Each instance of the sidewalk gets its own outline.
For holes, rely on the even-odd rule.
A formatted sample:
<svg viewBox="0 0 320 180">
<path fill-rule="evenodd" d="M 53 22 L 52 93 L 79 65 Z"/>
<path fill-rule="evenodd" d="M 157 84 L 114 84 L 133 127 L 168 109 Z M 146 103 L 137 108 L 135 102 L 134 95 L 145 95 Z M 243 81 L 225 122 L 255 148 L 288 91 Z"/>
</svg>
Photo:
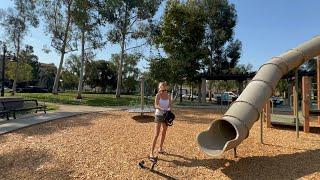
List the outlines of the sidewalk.
<svg viewBox="0 0 320 180">
<path fill-rule="evenodd" d="M 43 113 L 31 114 L 21 116 L 16 119 L 4 120 L 0 121 L 0 135 L 3 134 L 19 129 L 33 125 L 50 121 L 58 119 L 70 117 L 78 115 L 90 113 L 95 112 L 101 112 L 126 109 L 125 107 L 114 107 L 110 108 L 98 107 L 87 106 L 71 105 L 58 105 L 59 109 L 55 111 L 47 112 L 47 114 Z"/>
<path fill-rule="evenodd" d="M 128 106 L 112 107 L 96 107 L 92 106 L 72 105 L 58 105 L 59 109 L 55 111 L 49 111 L 47 114 L 41 113 L 24 115 L 19 117 L 19 115 L 17 119 L 10 119 L 9 121 L 5 120 L 0 121 L 0 135 L 11 132 L 15 130 L 33 125 L 50 121 L 74 116 L 84 114 L 96 112 L 102 112 L 118 110 L 125 110 L 133 108 Z M 203 109 L 214 109 L 227 110 L 229 106 L 223 105 L 224 106 L 216 105 L 212 105 L 200 106 L 202 105 L 187 106 L 175 105 L 174 108 L 179 108 L 184 109 L 182 108 Z M 291 108 L 275 108 L 275 111 L 291 111 Z"/>
</svg>

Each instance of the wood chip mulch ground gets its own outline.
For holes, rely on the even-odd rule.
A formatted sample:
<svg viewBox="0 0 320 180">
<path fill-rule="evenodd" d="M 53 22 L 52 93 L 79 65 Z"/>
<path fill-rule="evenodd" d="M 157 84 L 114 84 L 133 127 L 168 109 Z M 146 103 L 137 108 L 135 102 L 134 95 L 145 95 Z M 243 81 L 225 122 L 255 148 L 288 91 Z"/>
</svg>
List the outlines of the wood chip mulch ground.
<svg viewBox="0 0 320 180">
<path fill-rule="evenodd" d="M 264 144 L 260 143 L 259 121 L 254 125 L 249 136 L 237 149 L 238 157 L 234 158 L 231 150 L 219 158 L 212 158 L 206 155 L 197 148 L 196 135 L 203 130 L 208 128 L 211 121 L 222 115 L 213 110 L 197 109 L 175 109 L 176 119 L 173 126 L 169 128 L 165 145 L 166 155 L 159 155 L 159 162 L 154 172 L 141 169 L 137 165 L 139 161 L 145 160 L 149 152 L 154 126 L 153 117 L 132 117 L 138 115 L 122 111 L 113 111 L 97 114 L 91 114 L 62 119 L 30 127 L 0 136 L 0 179 L 140 179 L 266 179 L 295 179 L 299 178 L 312 179 L 320 179 L 320 128 L 313 128 L 311 133 L 307 134 L 300 132 L 300 139 L 296 141 L 296 135 L 294 129 L 286 128 L 264 128 Z"/>
</svg>

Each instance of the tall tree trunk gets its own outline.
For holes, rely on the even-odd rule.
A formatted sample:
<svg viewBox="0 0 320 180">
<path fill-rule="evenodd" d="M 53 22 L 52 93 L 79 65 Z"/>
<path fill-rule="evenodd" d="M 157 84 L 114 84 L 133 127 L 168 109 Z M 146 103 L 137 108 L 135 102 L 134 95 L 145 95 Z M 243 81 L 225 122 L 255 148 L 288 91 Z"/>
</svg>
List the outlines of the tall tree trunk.
<svg viewBox="0 0 320 180">
<path fill-rule="evenodd" d="M 60 75 L 61 72 L 64 59 L 65 52 L 67 40 L 68 38 L 68 33 L 70 28 L 71 18 L 71 7 L 72 1 L 68 4 L 68 8 L 67 12 L 68 16 L 67 22 L 66 29 L 64 33 L 63 46 L 62 44 L 61 52 L 61 56 L 59 65 L 56 76 L 55 77 L 53 89 L 52 93 L 54 94 L 58 94 L 58 87 L 59 83 Z"/>
<path fill-rule="evenodd" d="M 116 97 L 116 98 L 120 98 L 121 91 L 122 77 L 123 62 L 125 50 L 124 51 L 125 45 L 125 36 L 122 37 L 121 45 L 121 49 L 120 60 L 118 69 L 117 82 Z"/>
<path fill-rule="evenodd" d="M 201 103 L 201 82 L 199 82 L 198 85 L 198 102 Z"/>
<path fill-rule="evenodd" d="M 16 58 L 17 56 L 16 60 L 16 64 L 14 72 L 14 78 L 12 90 L 12 94 L 10 95 L 14 96 L 16 93 L 17 80 L 18 76 L 19 62 L 20 46 L 20 40 L 18 40 L 17 45 Z"/>
<path fill-rule="evenodd" d="M 201 103 L 206 103 L 206 80 L 207 79 L 203 78 L 201 80 Z"/>
<path fill-rule="evenodd" d="M 180 97 L 180 104 L 182 101 L 182 82 L 180 86 L 180 91 L 179 95 Z"/>
<path fill-rule="evenodd" d="M 77 99 L 82 99 L 83 82 L 84 65 L 84 61 L 85 49 L 84 51 L 85 43 L 85 31 L 83 30 L 82 29 L 81 45 L 81 59 L 80 76 L 78 86 Z"/>
<path fill-rule="evenodd" d="M 127 10 L 127 6 L 125 9 L 125 17 L 124 22 L 121 33 L 121 49 L 120 60 L 118 70 L 117 81 L 116 98 L 120 98 L 121 91 L 122 79 L 122 73 L 123 65 L 125 50 L 125 43 L 127 31 L 127 17 L 128 13 Z"/>
<path fill-rule="evenodd" d="M 193 84 L 191 84 L 191 101 L 193 101 L 193 88 L 194 90 Z"/>
</svg>

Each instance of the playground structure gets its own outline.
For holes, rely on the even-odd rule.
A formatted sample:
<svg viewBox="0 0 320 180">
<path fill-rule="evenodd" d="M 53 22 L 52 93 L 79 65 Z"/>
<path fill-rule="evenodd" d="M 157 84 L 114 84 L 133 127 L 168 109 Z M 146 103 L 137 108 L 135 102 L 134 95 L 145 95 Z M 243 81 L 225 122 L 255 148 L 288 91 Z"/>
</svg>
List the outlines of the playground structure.
<svg viewBox="0 0 320 180">
<path fill-rule="evenodd" d="M 146 105 L 145 102 L 145 78 L 146 77 L 142 76 L 140 78 L 140 107 L 136 107 L 132 109 L 129 109 L 128 112 L 133 113 L 140 113 L 141 117 L 144 113 L 150 113 L 155 111 L 154 107 L 147 103 Z M 148 96 L 147 99 L 149 98 Z"/>
<path fill-rule="evenodd" d="M 317 60 L 317 83 L 314 83 L 317 85 L 316 89 L 314 89 L 313 88 L 313 83 L 311 83 L 311 78 L 308 76 L 303 76 L 302 79 L 302 88 L 301 86 L 302 92 L 302 116 L 303 124 L 300 124 L 299 119 L 300 119 L 299 115 L 298 106 L 298 95 L 297 88 L 298 84 L 297 81 L 293 87 L 293 113 L 295 118 L 291 118 L 296 125 L 297 137 L 298 139 L 299 137 L 299 126 L 303 125 L 303 129 L 305 133 L 309 133 L 310 131 L 310 116 L 317 116 L 318 118 L 318 123 L 320 123 L 320 95 L 319 97 L 320 89 L 320 59 L 318 55 Z M 271 128 L 273 123 L 272 120 L 270 112 L 270 103 L 267 102 L 262 112 L 262 118 L 267 124 L 267 128 Z M 311 97 L 315 97 L 317 98 L 317 109 L 312 108 L 311 99 Z M 314 94 L 314 90 L 317 90 L 316 91 L 317 93 L 316 97 Z M 291 123 L 290 122 L 286 124 L 283 125 L 287 125 Z M 299 78 L 294 78 L 297 79 Z"/>
<path fill-rule="evenodd" d="M 318 123 L 320 123 L 319 118 L 320 120 L 320 107 L 319 91 L 319 77 L 320 79 L 319 73 L 320 69 L 319 71 L 319 58 L 317 61 L 317 84 L 317 109 L 314 109 L 310 108 L 310 83 L 311 85 L 310 77 L 304 76 L 302 79 L 302 94 L 303 98 L 302 109 L 304 120 L 304 132 L 308 133 L 310 130 L 310 116 L 317 116 L 318 118 Z"/>
<path fill-rule="evenodd" d="M 259 120 L 260 112 L 266 104 L 273 93 L 276 86 L 281 77 L 290 71 L 297 68 L 305 62 L 316 56 L 320 55 L 320 35 L 314 38 L 297 47 L 286 52 L 280 56 L 271 58 L 267 63 L 262 65 L 257 73 L 241 94 L 224 115 L 220 119 L 213 121 L 209 129 L 200 133 L 197 138 L 200 149 L 210 156 L 218 156 L 227 150 L 234 149 L 245 139 L 249 136 L 249 132 L 255 121 Z M 304 110 L 307 110 L 307 106 L 305 106 Z"/>
<path fill-rule="evenodd" d="M 272 101 L 271 103 L 267 101 L 262 111 L 261 116 L 261 125 L 260 129 L 261 139 L 261 143 L 263 143 L 263 138 L 262 131 L 263 133 L 262 126 L 263 122 L 267 122 L 266 123 L 267 128 L 271 128 L 274 125 L 295 126 L 296 128 L 296 135 L 298 139 L 299 137 L 299 128 L 301 125 L 299 119 L 301 119 L 299 114 L 298 92 L 298 69 L 295 70 L 294 85 L 292 86 L 293 98 L 293 103 L 292 101 L 293 107 L 293 115 L 278 115 L 274 114 L 274 107 Z M 272 105 L 271 107 L 269 106 Z"/>
</svg>

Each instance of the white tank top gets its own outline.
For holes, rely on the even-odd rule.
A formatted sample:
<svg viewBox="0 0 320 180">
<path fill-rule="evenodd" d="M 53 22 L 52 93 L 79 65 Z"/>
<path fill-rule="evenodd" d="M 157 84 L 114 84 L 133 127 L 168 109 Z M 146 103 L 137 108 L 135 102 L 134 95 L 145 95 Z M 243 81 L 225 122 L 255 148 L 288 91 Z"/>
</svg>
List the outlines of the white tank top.
<svg viewBox="0 0 320 180">
<path fill-rule="evenodd" d="M 160 98 L 159 101 L 159 106 L 161 106 L 164 110 L 156 109 L 155 115 L 156 114 L 157 115 L 163 115 L 165 112 L 166 109 L 167 111 L 169 107 L 169 99 L 164 99 Z"/>
</svg>

